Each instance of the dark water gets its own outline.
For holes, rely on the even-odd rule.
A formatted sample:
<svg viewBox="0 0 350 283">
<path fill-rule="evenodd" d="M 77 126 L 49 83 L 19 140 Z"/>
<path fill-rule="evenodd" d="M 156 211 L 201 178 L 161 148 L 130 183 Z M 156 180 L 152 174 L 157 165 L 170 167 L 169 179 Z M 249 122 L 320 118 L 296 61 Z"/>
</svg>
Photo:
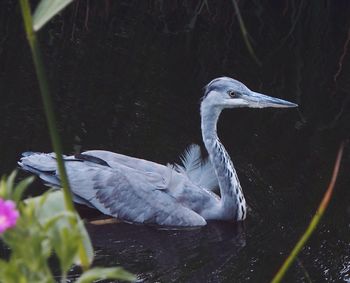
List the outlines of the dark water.
<svg viewBox="0 0 350 283">
<path fill-rule="evenodd" d="M 328 184 L 337 150 L 341 141 L 350 137 L 350 52 L 346 42 L 350 35 L 350 1 L 238 1 L 255 52 L 261 63 L 260 67 L 249 54 L 243 40 L 231 1 L 104 1 L 76 1 L 40 33 L 48 71 L 52 86 L 65 152 L 93 149 L 105 149 L 162 163 L 178 161 L 178 156 L 189 143 L 201 143 L 198 108 L 203 86 L 213 78 L 225 75 L 241 80 L 251 89 L 298 103 L 300 108 L 289 110 L 265 109 L 261 110 L 241 109 L 223 112 L 220 120 L 219 135 L 235 163 L 250 209 L 249 215 L 243 226 L 230 223 L 212 223 L 200 230 L 182 231 L 165 231 L 149 227 L 125 224 L 112 224 L 100 226 L 88 225 L 96 251 L 96 265 L 112 266 L 118 264 L 137 274 L 142 282 L 269 282 L 305 228 L 316 209 Z M 21 151 L 51 151 L 50 144 L 28 46 L 22 29 L 17 1 L 6 0 L 0 3 L 0 146 L 0 172 L 7 173 L 14 169 Z M 333 199 L 321 224 L 287 275 L 287 282 L 350 282 L 350 153 L 346 149 Z M 44 187 L 38 181 L 31 189 L 33 194 Z"/>
</svg>

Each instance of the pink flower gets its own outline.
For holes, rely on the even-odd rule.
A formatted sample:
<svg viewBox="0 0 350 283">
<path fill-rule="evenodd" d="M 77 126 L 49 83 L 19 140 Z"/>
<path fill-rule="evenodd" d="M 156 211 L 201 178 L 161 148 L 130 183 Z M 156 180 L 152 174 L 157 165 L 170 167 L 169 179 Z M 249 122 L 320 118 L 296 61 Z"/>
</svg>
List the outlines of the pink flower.
<svg viewBox="0 0 350 283">
<path fill-rule="evenodd" d="M 8 229 L 16 225 L 17 218 L 19 217 L 19 212 L 16 210 L 14 201 L 8 200 L 4 200 L 0 198 L 0 233 L 2 233 Z"/>
</svg>

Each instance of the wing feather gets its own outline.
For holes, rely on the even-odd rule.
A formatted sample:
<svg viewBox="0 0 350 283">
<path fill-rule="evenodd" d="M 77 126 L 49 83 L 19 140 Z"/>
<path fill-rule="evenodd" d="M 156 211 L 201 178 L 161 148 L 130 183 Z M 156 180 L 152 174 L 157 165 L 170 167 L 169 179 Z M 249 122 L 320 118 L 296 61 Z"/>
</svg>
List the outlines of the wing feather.
<svg viewBox="0 0 350 283">
<path fill-rule="evenodd" d="M 193 183 L 201 187 L 205 188 L 209 190 L 215 190 L 218 186 L 218 180 L 214 169 L 209 159 L 208 158 L 204 160 L 202 159 L 199 145 L 193 144 L 188 147 L 180 158 L 182 162 L 182 166 L 180 165 L 175 165 L 175 169 L 179 171 L 183 171 Z"/>
<path fill-rule="evenodd" d="M 184 174 L 180 174 L 169 167 L 152 162 L 103 151 L 90 151 L 89 154 L 106 161 L 109 166 L 97 163 L 91 159 L 78 161 L 72 156 L 65 157 L 68 176 L 75 201 L 95 207 L 103 213 L 131 222 L 150 223 L 168 226 L 202 226 L 206 224 L 205 219 L 187 206 L 185 202 L 178 201 L 175 195 L 180 195 L 187 179 Z M 55 158 L 53 154 L 40 154 L 23 156 L 18 164 L 24 169 L 36 174 L 45 181 L 58 187 L 60 181 Z M 187 168 L 192 168 L 190 172 L 196 171 L 195 166 L 189 165 L 194 162 L 188 159 Z M 184 199 L 180 196 L 179 199 Z"/>
<path fill-rule="evenodd" d="M 167 226 L 202 226 L 206 224 L 204 218 L 195 212 L 179 203 L 175 198 L 167 194 L 166 190 L 159 189 L 154 185 L 146 180 L 141 173 L 129 168 L 108 168 L 90 167 L 87 175 L 82 169 L 75 170 L 70 166 L 80 167 L 84 164 L 69 164 L 69 177 L 72 189 L 74 194 L 87 201 L 98 209 L 104 213 L 121 219 L 126 221 L 144 223 L 150 223 Z"/>
</svg>

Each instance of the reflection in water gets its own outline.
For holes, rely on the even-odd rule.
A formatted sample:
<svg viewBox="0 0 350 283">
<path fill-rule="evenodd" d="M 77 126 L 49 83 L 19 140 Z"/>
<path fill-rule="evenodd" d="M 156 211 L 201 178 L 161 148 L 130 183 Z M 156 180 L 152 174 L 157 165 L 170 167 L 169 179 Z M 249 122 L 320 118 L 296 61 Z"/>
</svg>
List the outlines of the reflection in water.
<svg viewBox="0 0 350 283">
<path fill-rule="evenodd" d="M 91 235 L 93 244 L 97 253 L 96 260 L 96 265 L 110 265 L 121 264 L 126 268 L 138 274 L 139 279 L 152 282 L 159 280 L 163 282 L 216 282 L 221 273 L 225 272 L 229 265 L 228 263 L 237 258 L 240 251 L 246 244 L 245 235 L 243 224 L 239 223 L 210 222 L 207 226 L 200 229 L 188 230 L 162 230 L 142 225 L 132 225 L 123 223 L 104 225 L 88 225 L 88 230 Z"/>
</svg>

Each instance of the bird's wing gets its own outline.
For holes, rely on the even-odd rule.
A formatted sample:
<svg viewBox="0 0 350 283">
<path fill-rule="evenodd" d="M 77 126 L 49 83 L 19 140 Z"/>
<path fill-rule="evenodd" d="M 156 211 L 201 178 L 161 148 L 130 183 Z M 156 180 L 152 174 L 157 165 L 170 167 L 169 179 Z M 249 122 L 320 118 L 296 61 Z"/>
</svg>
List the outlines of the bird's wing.
<svg viewBox="0 0 350 283">
<path fill-rule="evenodd" d="M 218 186 L 218 180 L 214 169 L 209 159 L 202 160 L 200 146 L 195 144 L 191 144 L 185 151 L 181 156 L 182 165 L 175 165 L 174 168 L 181 172 L 184 172 L 193 183 L 201 187 L 205 188 L 209 190 L 215 190 Z"/>
<path fill-rule="evenodd" d="M 154 185 L 159 189 L 169 189 L 169 185 L 173 180 L 173 173 L 177 173 L 172 168 L 150 161 L 120 154 L 107 151 L 99 150 L 93 150 L 84 152 L 79 156 L 84 156 L 96 158 L 100 159 L 99 165 L 103 163 L 112 168 L 118 168 L 121 166 L 125 166 L 127 170 L 131 169 L 136 171 L 140 174 L 149 182 Z M 179 177 L 178 175 L 175 177 Z M 174 187 L 171 189 L 175 189 Z"/>
<path fill-rule="evenodd" d="M 174 169 L 187 178 L 197 186 L 211 190 L 215 190 L 218 186 L 218 181 L 213 167 L 209 159 L 202 160 L 200 148 L 197 144 L 191 144 L 185 151 L 180 158 L 182 162 L 182 165 L 175 164 L 166 166 L 150 161 L 107 151 L 99 150 L 94 150 L 83 152 L 85 154 L 93 156 L 101 159 L 108 163 L 112 168 L 117 166 L 122 165 L 135 169 L 142 172 L 146 172 L 150 174 L 154 173 L 160 175 L 166 179 L 166 183 L 170 183 L 169 174 Z"/>
<path fill-rule="evenodd" d="M 167 226 L 204 226 L 206 222 L 203 217 L 181 204 L 173 197 L 168 194 L 166 190 L 157 188 L 158 186 L 151 183 L 147 176 L 146 177 L 141 173 L 123 166 L 119 168 L 109 168 L 105 166 L 83 166 L 84 162 L 79 164 L 70 162 L 67 166 L 70 183 L 74 194 L 85 200 L 104 213 L 131 222 L 146 223 L 150 223 Z"/>
<path fill-rule="evenodd" d="M 124 155 L 108 151 L 100 150 L 92 150 L 81 153 L 84 155 L 88 155 L 93 156 L 99 158 L 107 163 L 111 167 L 117 167 L 120 165 L 126 166 L 130 168 L 145 172 L 154 172 L 158 173 L 162 175 L 167 173 L 168 169 L 166 166 L 150 161 Z"/>
<path fill-rule="evenodd" d="M 121 164 L 113 163 L 110 159 L 109 161 L 113 166 L 100 160 L 86 156 L 79 156 L 75 158 L 72 156 L 67 156 L 65 164 L 70 184 L 74 197 L 75 201 L 97 208 L 103 213 L 109 215 L 131 222 L 150 223 L 167 226 L 202 226 L 206 224 L 204 218 L 179 202 L 175 198 L 169 194 L 168 188 L 181 187 L 183 179 L 180 175 L 165 166 L 165 176 L 161 175 L 155 172 L 145 172 L 137 170 Z M 38 175 L 42 179 L 51 184 L 58 186 L 60 185 L 59 175 L 57 170 L 55 156 L 51 154 L 35 153 L 21 158 L 19 165 L 24 169 Z"/>
</svg>

